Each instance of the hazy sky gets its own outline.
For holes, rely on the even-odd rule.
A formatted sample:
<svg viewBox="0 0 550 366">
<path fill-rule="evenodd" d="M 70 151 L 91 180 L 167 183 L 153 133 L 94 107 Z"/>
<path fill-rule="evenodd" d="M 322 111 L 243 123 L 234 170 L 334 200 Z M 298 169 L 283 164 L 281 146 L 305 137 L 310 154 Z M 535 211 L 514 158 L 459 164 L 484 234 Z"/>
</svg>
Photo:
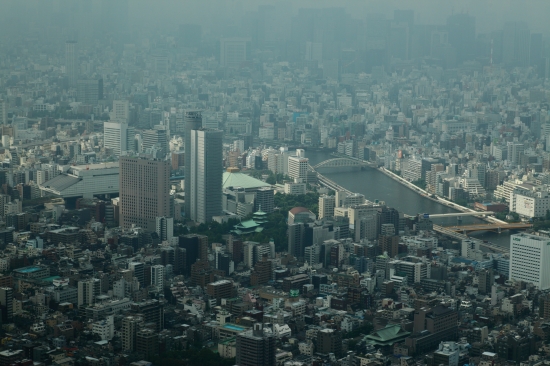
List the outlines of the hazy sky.
<svg viewBox="0 0 550 366">
<path fill-rule="evenodd" d="M 242 12 L 257 9 L 258 5 L 265 4 L 278 5 L 287 9 L 290 16 L 300 8 L 305 7 L 345 7 L 355 18 L 364 18 L 369 13 L 382 13 L 391 18 L 394 9 L 413 9 L 415 13 L 415 21 L 419 24 L 444 24 L 448 14 L 465 12 L 476 16 L 478 32 L 485 32 L 501 28 L 506 20 L 519 20 L 528 22 L 532 31 L 550 33 L 550 0 L 544 0 L 337 0 L 298 0 L 294 1 L 280 0 L 158 0 L 129 0 L 131 5 L 131 16 L 140 18 L 145 15 L 171 21 L 198 22 L 203 23 L 221 17 L 237 20 Z"/>
</svg>

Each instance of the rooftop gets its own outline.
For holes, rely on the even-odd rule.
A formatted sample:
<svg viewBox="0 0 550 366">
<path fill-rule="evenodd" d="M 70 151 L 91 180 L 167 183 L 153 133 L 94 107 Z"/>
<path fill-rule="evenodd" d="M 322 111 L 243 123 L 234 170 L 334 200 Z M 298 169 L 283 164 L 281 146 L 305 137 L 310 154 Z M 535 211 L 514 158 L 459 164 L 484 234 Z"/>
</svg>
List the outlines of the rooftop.
<svg viewBox="0 0 550 366">
<path fill-rule="evenodd" d="M 238 172 L 224 172 L 222 180 L 222 188 L 226 189 L 230 187 L 240 187 L 246 189 L 250 189 L 264 187 L 271 187 L 271 185 L 262 181 L 245 174 Z"/>
</svg>

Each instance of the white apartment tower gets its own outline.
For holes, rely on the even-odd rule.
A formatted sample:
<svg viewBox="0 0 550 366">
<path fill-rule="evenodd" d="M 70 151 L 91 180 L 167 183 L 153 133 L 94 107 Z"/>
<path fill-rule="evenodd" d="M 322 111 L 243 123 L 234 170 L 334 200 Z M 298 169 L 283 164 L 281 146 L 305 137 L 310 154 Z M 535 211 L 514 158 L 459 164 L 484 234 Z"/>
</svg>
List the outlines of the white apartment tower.
<svg viewBox="0 0 550 366">
<path fill-rule="evenodd" d="M 509 271 L 510 279 L 523 281 L 531 283 L 541 290 L 545 290 L 550 288 L 550 267 L 548 264 L 550 260 L 550 238 L 523 233 L 511 235 L 510 248 L 510 269 Z"/>
</svg>

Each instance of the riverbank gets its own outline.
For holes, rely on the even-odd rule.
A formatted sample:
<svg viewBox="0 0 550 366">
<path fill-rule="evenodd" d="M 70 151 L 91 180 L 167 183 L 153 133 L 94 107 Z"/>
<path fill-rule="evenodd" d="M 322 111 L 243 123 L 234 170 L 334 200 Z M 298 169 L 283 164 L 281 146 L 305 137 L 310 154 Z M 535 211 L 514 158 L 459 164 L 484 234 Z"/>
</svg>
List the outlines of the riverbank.
<svg viewBox="0 0 550 366">
<path fill-rule="evenodd" d="M 420 188 L 403 178 L 392 172 L 388 170 L 383 167 L 378 168 L 378 170 L 387 176 L 398 182 L 404 186 L 428 199 L 455 210 L 460 212 L 469 213 L 475 213 L 476 211 L 467 207 L 462 206 L 455 203 L 444 198 L 431 194 L 425 190 Z M 497 223 L 506 224 L 507 222 L 498 219 L 492 216 L 484 216 L 479 219 L 492 223 Z M 435 196 L 436 198 L 432 197 Z"/>
</svg>

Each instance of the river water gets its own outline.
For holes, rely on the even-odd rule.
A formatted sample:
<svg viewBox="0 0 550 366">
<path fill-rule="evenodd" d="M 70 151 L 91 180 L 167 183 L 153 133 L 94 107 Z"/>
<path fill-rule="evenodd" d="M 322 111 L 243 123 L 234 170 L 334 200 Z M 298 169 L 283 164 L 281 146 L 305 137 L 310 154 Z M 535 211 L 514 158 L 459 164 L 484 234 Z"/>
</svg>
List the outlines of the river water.
<svg viewBox="0 0 550 366">
<path fill-rule="evenodd" d="M 394 208 L 409 215 L 414 215 L 418 213 L 426 213 L 435 214 L 452 213 L 457 211 L 433 201 L 416 193 L 377 170 L 372 168 L 367 168 L 364 170 L 352 172 L 328 173 L 323 175 L 332 180 L 341 186 L 353 192 L 364 194 L 367 199 L 371 201 L 385 201 L 386 205 Z M 500 234 L 489 232 L 481 232 L 470 235 L 502 246 L 509 247 L 510 233 L 508 230 Z M 327 152 L 306 151 L 306 157 L 310 159 L 310 164 L 313 166 L 325 160 L 335 158 Z M 432 220 L 435 224 L 446 226 L 457 225 L 457 218 L 437 218 Z M 463 217 L 462 224 L 483 223 L 482 220 L 472 217 Z"/>
</svg>

